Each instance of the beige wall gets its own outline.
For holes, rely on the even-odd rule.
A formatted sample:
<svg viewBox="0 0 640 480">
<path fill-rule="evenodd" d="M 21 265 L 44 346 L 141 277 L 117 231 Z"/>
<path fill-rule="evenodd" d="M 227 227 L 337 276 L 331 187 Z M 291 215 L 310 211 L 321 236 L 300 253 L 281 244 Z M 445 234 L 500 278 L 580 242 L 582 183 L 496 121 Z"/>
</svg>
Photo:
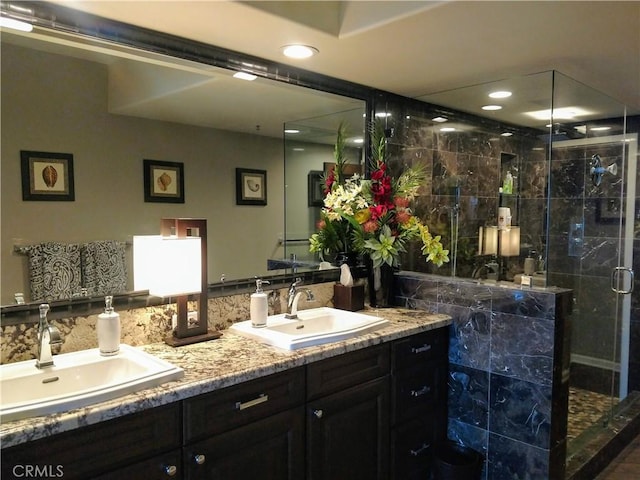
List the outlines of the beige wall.
<svg viewBox="0 0 640 480">
<path fill-rule="evenodd" d="M 13 303 L 13 294 L 17 291 L 28 293 L 26 258 L 13 253 L 13 245 L 53 241 L 131 240 L 133 234 L 158 234 L 161 217 L 194 217 L 207 219 L 209 238 L 209 282 L 216 282 L 224 272 L 228 279 L 266 274 L 266 259 L 282 257 L 277 240 L 284 230 L 284 193 L 282 140 L 109 114 L 107 110 L 107 67 L 88 62 L 2 44 L 1 163 L 1 304 Z M 74 157 L 75 183 L 75 202 L 22 201 L 20 174 L 20 150 L 72 153 Z M 185 204 L 144 203 L 142 159 L 184 162 Z M 235 201 L 235 167 L 267 169 L 268 189 L 268 206 L 236 206 Z"/>
</svg>

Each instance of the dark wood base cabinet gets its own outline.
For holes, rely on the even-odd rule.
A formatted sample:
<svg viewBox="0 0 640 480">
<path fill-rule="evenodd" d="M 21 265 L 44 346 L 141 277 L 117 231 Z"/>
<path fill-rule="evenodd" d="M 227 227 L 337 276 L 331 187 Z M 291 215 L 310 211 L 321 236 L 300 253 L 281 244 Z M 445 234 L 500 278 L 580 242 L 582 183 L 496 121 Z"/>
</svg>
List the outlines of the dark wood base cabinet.
<svg viewBox="0 0 640 480">
<path fill-rule="evenodd" d="M 431 478 L 431 445 L 446 438 L 447 328 L 441 328 L 391 342 L 351 352 L 167 405 L 1 450 L 2 480 L 28 478 L 27 470 L 40 472 L 40 478 L 63 478 L 67 480 L 214 479 L 235 480 L 406 480 Z"/>
</svg>

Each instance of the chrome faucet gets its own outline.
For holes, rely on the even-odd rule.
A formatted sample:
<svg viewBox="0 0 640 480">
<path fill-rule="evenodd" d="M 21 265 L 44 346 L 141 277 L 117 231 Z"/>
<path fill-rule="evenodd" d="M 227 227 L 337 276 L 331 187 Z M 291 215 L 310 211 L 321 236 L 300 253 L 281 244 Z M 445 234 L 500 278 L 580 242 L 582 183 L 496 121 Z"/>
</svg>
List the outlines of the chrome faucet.
<svg viewBox="0 0 640 480">
<path fill-rule="evenodd" d="M 49 324 L 47 320 L 47 313 L 49 310 L 49 304 L 41 304 L 39 307 L 40 314 L 38 330 L 38 353 L 36 363 L 36 368 L 42 368 L 49 367 L 54 365 L 53 356 L 51 349 L 51 345 L 57 345 L 62 343 L 59 330 L 54 326 Z"/>
<path fill-rule="evenodd" d="M 285 315 L 285 319 L 298 319 L 297 312 L 300 296 L 306 293 L 306 298 L 308 302 L 314 300 L 314 296 L 311 290 L 305 289 L 298 291 L 297 287 L 302 283 L 302 278 L 296 278 L 292 283 L 289 288 L 287 296 L 287 312 Z"/>
</svg>

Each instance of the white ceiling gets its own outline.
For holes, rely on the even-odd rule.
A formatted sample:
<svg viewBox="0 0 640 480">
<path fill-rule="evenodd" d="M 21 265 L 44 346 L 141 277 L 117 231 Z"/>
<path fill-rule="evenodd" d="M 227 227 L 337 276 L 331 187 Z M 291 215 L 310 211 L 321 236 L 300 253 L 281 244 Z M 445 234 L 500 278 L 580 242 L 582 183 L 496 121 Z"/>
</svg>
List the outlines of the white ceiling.
<svg viewBox="0 0 640 480">
<path fill-rule="evenodd" d="M 557 70 L 626 104 L 632 113 L 640 113 L 640 1 L 634 1 L 402 1 L 287 1 L 283 2 L 195 1 L 91 1 L 57 1 L 53 2 L 102 16 L 230 49 L 411 97 L 549 70 Z M 279 52 L 282 45 L 299 42 L 317 47 L 319 54 L 307 60 L 295 62 L 285 60 Z"/>
</svg>

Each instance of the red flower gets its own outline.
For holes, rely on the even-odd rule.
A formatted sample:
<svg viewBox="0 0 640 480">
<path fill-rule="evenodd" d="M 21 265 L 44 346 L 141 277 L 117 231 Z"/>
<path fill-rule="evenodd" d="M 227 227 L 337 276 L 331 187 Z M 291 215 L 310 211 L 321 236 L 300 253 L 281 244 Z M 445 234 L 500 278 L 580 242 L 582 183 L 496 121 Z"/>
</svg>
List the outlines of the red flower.
<svg viewBox="0 0 640 480">
<path fill-rule="evenodd" d="M 401 208 L 408 208 L 410 203 L 410 200 L 406 197 L 396 197 L 395 196 L 394 201 L 396 208 L 400 209 Z"/>
<path fill-rule="evenodd" d="M 378 223 L 376 220 L 370 219 L 370 220 L 364 223 L 363 226 L 363 230 L 367 233 L 372 233 L 378 230 Z"/>
<path fill-rule="evenodd" d="M 411 214 L 406 210 L 403 210 L 396 212 L 396 222 L 402 225 L 407 223 L 411 217 Z"/>
<path fill-rule="evenodd" d="M 374 205 L 369 207 L 371 214 L 371 216 L 372 220 L 376 220 L 382 217 L 386 214 L 388 210 L 386 205 L 382 204 L 378 204 L 380 205 Z"/>
<path fill-rule="evenodd" d="M 334 168 L 336 167 L 332 167 L 325 181 L 325 187 L 323 193 L 326 195 L 331 192 L 332 187 L 335 181 L 335 177 Z"/>
<path fill-rule="evenodd" d="M 316 227 L 317 225 L 317 229 L 320 230 L 324 229 L 326 227 L 326 223 L 324 219 L 322 219 L 318 221 Z"/>
</svg>

